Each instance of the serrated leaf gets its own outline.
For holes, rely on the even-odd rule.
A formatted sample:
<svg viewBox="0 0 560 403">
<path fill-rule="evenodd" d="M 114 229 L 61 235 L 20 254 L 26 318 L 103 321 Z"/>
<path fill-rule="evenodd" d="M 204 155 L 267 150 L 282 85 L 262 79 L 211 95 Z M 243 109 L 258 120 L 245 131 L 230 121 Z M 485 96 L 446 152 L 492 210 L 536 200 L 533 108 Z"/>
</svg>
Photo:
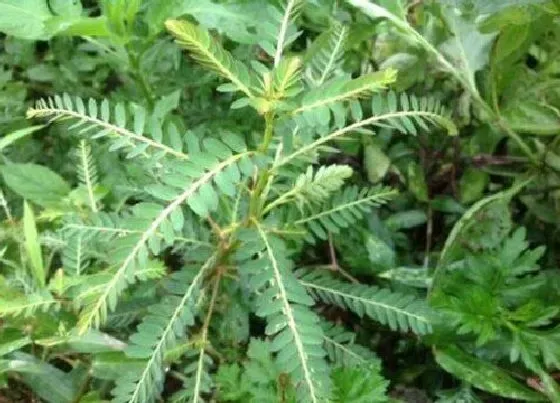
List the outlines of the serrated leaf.
<svg viewBox="0 0 560 403">
<path fill-rule="evenodd" d="M 485 67 L 489 59 L 490 49 L 496 35 L 480 33 L 475 23 L 470 21 L 464 16 L 460 15 L 458 10 L 451 7 L 444 7 L 444 13 L 445 19 L 452 33 L 453 37 L 449 39 L 442 45 L 441 49 L 453 64 L 463 75 L 468 81 L 473 88 L 476 88 L 475 81 L 475 73 Z"/>
</svg>

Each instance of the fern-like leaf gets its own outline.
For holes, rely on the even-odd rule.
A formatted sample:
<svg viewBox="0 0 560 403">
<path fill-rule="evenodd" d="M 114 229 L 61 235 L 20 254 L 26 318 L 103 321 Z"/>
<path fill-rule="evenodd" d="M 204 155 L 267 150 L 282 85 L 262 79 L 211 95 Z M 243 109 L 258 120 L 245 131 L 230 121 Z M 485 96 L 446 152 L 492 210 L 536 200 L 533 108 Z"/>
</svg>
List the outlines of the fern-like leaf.
<svg viewBox="0 0 560 403">
<path fill-rule="evenodd" d="M 75 240 L 80 237 L 82 243 L 91 242 L 99 243 L 107 245 L 111 245 L 114 241 L 127 236 L 140 236 L 149 224 L 145 216 L 137 214 L 123 214 L 119 215 L 110 213 L 101 212 L 89 216 L 83 221 L 79 216 L 68 217 L 62 229 L 66 238 Z M 190 217 L 184 215 L 189 212 L 175 213 L 174 219 L 178 219 L 179 214 L 183 215 L 184 221 L 182 230 L 183 234 L 176 230 L 172 237 L 175 244 L 186 244 L 205 247 L 209 247 L 212 245 L 204 240 L 209 236 L 204 230 L 198 226 L 196 221 Z M 166 234 L 161 231 L 155 231 L 154 237 L 163 241 L 167 239 Z M 138 204 L 133 209 L 134 212 L 142 209 L 143 204 Z M 151 239 L 151 245 L 157 242 L 153 239 Z M 152 251 L 156 251 L 162 248 L 152 248 Z"/>
<path fill-rule="evenodd" d="M 390 401 L 386 393 L 390 382 L 383 378 L 380 372 L 380 368 L 376 366 L 367 367 L 366 366 L 353 368 L 338 368 L 334 369 L 332 374 L 333 382 L 333 403 L 385 403 Z"/>
<path fill-rule="evenodd" d="M 294 197 L 302 202 L 320 202 L 326 199 L 329 195 L 338 190 L 344 184 L 344 180 L 351 176 L 353 172 L 352 167 L 345 165 L 332 165 L 328 166 L 322 166 L 316 171 L 310 166 L 305 173 L 300 175 L 297 179 L 294 185 Z"/>
<path fill-rule="evenodd" d="M 302 8 L 304 0 L 283 0 L 280 9 L 270 4 L 266 5 L 263 15 L 263 23 L 257 24 L 256 28 L 259 39 L 259 45 L 274 61 L 274 66 L 278 66 L 282 59 L 282 55 L 286 48 L 297 39 L 300 33 L 294 23 Z"/>
<path fill-rule="evenodd" d="M 80 135 L 93 132 L 92 139 L 110 137 L 112 141 L 111 150 L 128 149 L 127 157 L 131 158 L 141 155 L 151 157 L 146 151 L 151 148 L 156 152 L 155 159 L 168 154 L 181 159 L 189 158 L 181 150 L 182 144 L 175 126 L 171 125 L 167 128 L 167 135 L 174 147 L 168 146 L 162 142 L 163 132 L 158 122 L 154 119 L 147 119 L 145 110 L 139 106 L 135 106 L 133 112 L 127 112 L 127 107 L 121 102 L 112 107 L 106 99 L 101 102 L 90 99 L 86 102 L 77 96 L 73 98 L 64 93 L 62 97 L 57 95 L 51 98 L 39 100 L 33 108 L 28 109 L 27 118 L 49 118 L 51 122 L 58 120 L 71 120 L 76 123 L 71 127 L 79 130 Z M 150 137 L 144 135 L 144 132 L 149 132 Z M 133 129 L 127 129 L 128 124 Z"/>
<path fill-rule="evenodd" d="M 27 317 L 35 315 L 37 311 L 45 312 L 49 310 L 56 310 L 60 309 L 60 302 L 54 299 L 48 291 L 44 290 L 23 297 L 15 298 L 8 300 L 0 298 L 0 318 L 10 316 L 22 316 Z"/>
<path fill-rule="evenodd" d="M 304 272 L 300 278 L 301 282 L 314 297 L 326 303 L 333 304 L 349 310 L 361 317 L 366 316 L 388 326 L 393 330 L 410 331 L 420 335 L 430 333 L 432 328 L 432 313 L 427 303 L 412 296 L 394 292 L 376 287 L 357 284 L 345 283 L 317 271 Z"/>
<path fill-rule="evenodd" d="M 91 274 L 83 274 L 79 276 L 64 277 L 62 287 L 65 296 L 72 299 L 76 305 L 80 306 L 85 301 L 93 300 L 103 293 L 107 284 L 115 276 L 116 268 L 110 268 Z M 131 275 L 130 282 L 137 281 L 142 281 L 155 280 L 163 277 L 166 273 L 166 269 L 160 260 L 148 259 L 144 266 L 138 269 Z"/>
<path fill-rule="evenodd" d="M 338 190 L 343 186 L 345 179 L 349 178 L 353 172 L 352 168 L 347 165 L 332 165 L 328 166 L 321 166 L 316 172 L 311 165 L 307 168 L 306 172 L 300 175 L 290 189 L 267 206 L 264 211 L 267 212 L 280 205 L 293 201 L 295 201 L 300 208 L 308 204 L 316 204 L 325 201 L 330 195 Z"/>
<path fill-rule="evenodd" d="M 253 173 L 254 166 L 250 158 L 252 152 L 243 152 L 232 156 L 232 149 L 217 141 L 206 141 L 206 151 L 193 156 L 186 164 L 177 166 L 178 171 L 166 173 L 163 178 L 164 184 L 155 184 L 146 189 L 150 194 L 159 199 L 170 202 L 161 210 L 156 206 L 146 204 L 142 214 L 153 217 L 148 226 L 141 233 L 118 239 L 111 254 L 112 263 L 118 266 L 114 276 L 99 295 L 89 301 L 84 301 L 86 305 L 81 314 L 78 326 L 82 333 L 91 327 L 98 327 L 106 318 L 107 312 L 115 309 L 118 297 L 128 285 L 135 280 L 134 271 L 145 264 L 150 250 L 154 253 L 160 252 L 160 244 L 156 235 L 158 230 L 167 235 L 166 239 L 172 242 L 175 232 L 179 232 L 184 224 L 184 218 L 180 208 L 186 202 L 196 214 L 204 216 L 218 208 L 218 194 L 213 185 L 214 181 L 221 193 L 228 195 L 234 194 L 236 183 L 240 181 L 242 172 L 249 174 Z M 234 143 L 235 149 L 239 149 L 240 144 Z M 219 157 L 227 157 L 220 162 Z"/>
<path fill-rule="evenodd" d="M 323 239 L 327 239 L 329 232 L 337 234 L 342 229 L 348 228 L 360 220 L 374 207 L 384 204 L 393 198 L 398 192 L 388 188 L 381 187 L 360 189 L 356 186 L 350 186 L 345 188 L 342 192 L 335 194 L 330 200 L 318 207 L 311 206 L 310 211 L 305 213 L 303 218 L 298 219 L 293 223 L 296 225 L 304 225 L 309 228 L 312 234 L 309 240 L 313 242 L 313 236 Z"/>
<path fill-rule="evenodd" d="M 218 276 L 214 282 L 209 303 L 208 308 L 199 338 L 196 341 L 197 348 L 187 353 L 187 360 L 192 362 L 188 363 L 184 369 L 183 372 L 186 377 L 182 390 L 175 394 L 172 399 L 173 402 L 183 402 L 188 401 L 193 403 L 204 402 L 202 395 L 210 393 L 213 386 L 213 381 L 210 375 L 210 368 L 214 363 L 213 358 L 205 351 L 210 343 L 209 338 L 209 329 L 216 303 L 220 284 L 220 276 Z"/>
<path fill-rule="evenodd" d="M 291 57 L 289 58 L 283 58 L 280 64 L 274 68 L 273 73 L 274 92 L 276 98 L 280 99 L 295 96 L 302 90 L 302 86 L 300 85 L 301 73 L 301 59 L 296 57 Z"/>
<path fill-rule="evenodd" d="M 183 402 L 200 403 L 205 401 L 203 395 L 211 393 L 212 388 L 214 384 L 210 374 L 211 367 L 214 366 L 214 361 L 210 355 L 206 353 L 204 341 L 200 341 L 200 347 L 192 351 L 187 352 L 185 356 L 188 363 L 182 371 L 186 378 L 183 383 L 183 388 L 177 392 L 171 397 L 170 402 L 175 403 Z"/>
<path fill-rule="evenodd" d="M 231 54 L 215 41 L 205 29 L 185 21 L 169 20 L 165 23 L 167 28 L 175 37 L 178 43 L 190 52 L 193 58 L 202 65 L 212 70 L 222 77 L 228 80 L 234 85 L 235 89 L 242 92 L 249 98 L 255 97 L 252 90 L 253 84 L 253 79 L 249 70 L 243 63 L 235 59 Z"/>
<path fill-rule="evenodd" d="M 91 210 L 95 213 L 98 211 L 97 203 L 95 195 L 95 189 L 98 183 L 98 177 L 97 170 L 91 152 L 91 148 L 87 142 L 88 141 L 81 139 L 77 153 L 79 161 L 78 170 L 78 179 L 86 189 Z"/>
<path fill-rule="evenodd" d="M 62 249 L 62 260 L 64 271 L 79 276 L 83 274 L 89 265 L 88 261 L 92 254 L 90 248 L 91 245 L 79 234 L 77 236 L 67 237 L 67 238 Z"/>
<path fill-rule="evenodd" d="M 259 223 L 255 223 L 258 231 L 249 231 L 243 235 L 244 250 L 238 258 L 249 257 L 255 252 L 261 256 L 257 259 L 245 260 L 241 265 L 241 269 L 249 278 L 249 283 L 257 295 L 256 314 L 267 319 L 266 334 L 272 338 L 271 348 L 276 354 L 276 358 L 279 368 L 289 374 L 293 383 L 297 388 L 298 401 L 315 403 L 327 401 L 330 389 L 330 383 L 323 345 L 323 335 L 318 316 L 309 309 L 314 302 L 297 280 L 291 271 L 293 264 L 288 258 L 285 246 L 281 240 L 266 233 Z"/>
<path fill-rule="evenodd" d="M 274 57 L 274 65 L 277 66 L 281 60 L 283 50 L 287 47 L 289 43 L 293 42 L 298 35 L 296 32 L 295 36 L 290 34 L 289 29 L 291 22 L 295 19 L 303 4 L 303 0 L 287 0 L 287 4 L 286 4 L 277 35 L 276 34 L 277 42 Z"/>
<path fill-rule="evenodd" d="M 165 168 L 161 183 L 148 186 L 144 189 L 156 199 L 163 201 L 175 200 L 183 189 L 191 187 L 193 191 L 185 200 L 190 208 L 199 216 L 204 217 L 218 208 L 219 197 L 234 197 L 237 192 L 237 185 L 243 178 L 252 175 L 257 167 L 267 160 L 263 157 L 255 157 L 254 152 L 246 150 L 246 146 L 231 137 L 223 138 L 224 142 L 211 138 L 204 139 L 203 150 L 190 156 L 190 160 L 182 164 L 172 164 Z"/>
<path fill-rule="evenodd" d="M 300 147 L 295 151 L 281 159 L 275 165 L 275 169 L 303 158 L 307 155 L 311 154 L 328 142 L 353 133 L 366 126 L 373 126 L 393 128 L 405 133 L 416 134 L 419 128 L 428 128 L 428 124 L 445 128 L 450 135 L 457 135 L 457 128 L 439 102 L 428 98 L 419 99 L 413 96 L 401 96 L 400 106 L 403 110 L 399 110 L 399 103 L 396 95 L 390 91 L 385 101 L 382 95 L 376 95 L 373 99 L 372 104 L 373 116 L 339 129 Z"/>
<path fill-rule="evenodd" d="M 307 92 L 303 98 L 300 106 L 292 112 L 301 127 L 312 126 L 310 127 L 323 126 L 328 126 L 331 120 L 331 112 L 334 117 L 336 127 L 343 127 L 346 122 L 347 109 L 344 102 L 349 101 L 354 101 L 367 96 L 384 89 L 396 80 L 396 70 L 389 69 L 387 70 L 367 74 L 354 79 L 350 79 L 343 77 L 334 79 L 322 85 Z M 352 107 L 361 109 L 360 103 L 356 102 Z"/>
<path fill-rule="evenodd" d="M 339 23 L 335 22 L 331 28 L 320 35 L 310 46 L 306 52 L 304 59 L 304 63 L 306 67 L 306 76 L 311 84 L 315 87 L 321 85 L 331 78 L 335 72 L 340 66 L 348 30 L 345 26 Z"/>
<path fill-rule="evenodd" d="M 438 100 L 434 98 L 428 97 L 417 98 L 416 96 L 403 93 L 398 97 L 395 92 L 391 91 L 384 95 L 378 94 L 372 98 L 371 104 L 372 114 L 375 116 L 386 116 L 380 121 L 372 123 L 383 127 L 388 126 L 404 134 L 409 134 L 416 135 L 418 132 L 418 128 L 429 130 L 427 123 L 446 128 L 451 135 L 455 135 L 457 132 L 455 125 L 450 121 L 448 113 Z M 401 112 L 413 112 L 409 114 Z"/>
<path fill-rule="evenodd" d="M 194 324 L 194 318 L 196 306 L 196 300 L 200 292 L 201 285 L 207 271 L 213 267 L 217 258 L 213 254 L 202 266 L 195 276 L 192 275 L 192 267 L 186 268 L 173 277 L 167 285 L 167 289 L 170 294 L 159 304 L 149 308 L 149 313 L 138 327 L 136 333 L 130 337 L 130 343 L 125 352 L 131 357 L 146 359 L 145 363 L 139 371 L 125 374 L 117 381 L 117 385 L 113 392 L 116 403 L 143 403 L 154 402 L 162 391 L 164 378 L 163 361 L 166 352 L 176 346 L 177 340 L 186 338 L 186 327 Z"/>
<path fill-rule="evenodd" d="M 271 353 L 271 343 L 267 340 L 251 338 L 248 346 L 246 359 L 242 363 L 242 368 L 236 363 L 229 365 L 221 363 L 216 375 L 218 400 L 233 402 L 276 403 L 283 400 L 287 402 L 294 402 L 295 386 L 278 381 L 286 375 L 276 364 Z"/>
<path fill-rule="evenodd" d="M 326 322 L 324 325 L 324 345 L 330 361 L 336 366 L 349 367 L 374 366 L 380 366 L 380 361 L 375 353 L 363 346 L 355 343 L 356 334 L 346 331 L 343 327 Z"/>
</svg>

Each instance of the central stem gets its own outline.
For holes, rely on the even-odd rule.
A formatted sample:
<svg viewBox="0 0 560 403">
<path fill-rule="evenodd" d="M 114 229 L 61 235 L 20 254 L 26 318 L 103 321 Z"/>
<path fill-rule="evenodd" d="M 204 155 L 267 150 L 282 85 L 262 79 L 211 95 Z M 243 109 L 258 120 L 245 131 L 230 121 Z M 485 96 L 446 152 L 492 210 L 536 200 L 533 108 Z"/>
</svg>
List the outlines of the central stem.
<svg viewBox="0 0 560 403">
<path fill-rule="evenodd" d="M 262 142 L 258 149 L 259 153 L 267 153 L 269 147 L 273 136 L 273 132 L 274 112 L 266 112 L 264 116 L 265 120 L 265 128 L 264 137 Z"/>
<path fill-rule="evenodd" d="M 258 219 L 261 213 L 261 202 L 260 204 L 261 194 L 265 187 L 270 174 L 268 169 L 264 169 L 259 172 L 254 189 L 253 189 L 250 201 L 250 205 L 249 218 L 253 217 Z M 263 140 L 258 149 L 259 153 L 267 154 L 273 137 L 274 121 L 274 112 L 266 112 L 264 116 L 265 120 L 265 128 Z"/>
</svg>

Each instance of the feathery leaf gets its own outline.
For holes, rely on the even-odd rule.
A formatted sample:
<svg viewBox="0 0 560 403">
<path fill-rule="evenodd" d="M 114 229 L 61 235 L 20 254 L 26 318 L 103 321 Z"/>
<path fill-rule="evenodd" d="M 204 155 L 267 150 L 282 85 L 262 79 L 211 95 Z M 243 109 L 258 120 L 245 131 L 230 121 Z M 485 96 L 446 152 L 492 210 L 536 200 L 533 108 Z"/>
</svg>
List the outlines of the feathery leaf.
<svg viewBox="0 0 560 403">
<path fill-rule="evenodd" d="M 218 203 L 217 194 L 211 185 L 214 180 L 218 187 L 225 189 L 235 188 L 234 184 L 241 179 L 241 173 L 236 164 L 244 159 L 251 171 L 253 166 L 249 158 L 250 152 L 232 155 L 230 148 L 215 147 L 207 147 L 207 153 L 200 153 L 196 162 L 194 155 L 189 162 L 190 166 L 179 165 L 182 175 L 178 178 L 170 173 L 163 178 L 169 183 L 165 185 L 154 185 L 148 192 L 159 198 L 170 201 L 162 210 L 156 210 L 156 215 L 150 222 L 149 226 L 140 233 L 119 240 L 115 245 L 115 250 L 112 256 L 115 264 L 119 266 L 114 276 L 106 285 L 105 289 L 97 296 L 87 303 L 80 316 L 78 327 L 82 333 L 93 327 L 98 327 L 106 318 L 108 311 L 113 311 L 116 307 L 118 296 L 127 288 L 128 284 L 135 281 L 134 272 L 137 267 L 142 267 L 149 254 L 147 244 L 151 244 L 159 228 L 170 228 L 172 235 L 176 228 L 171 221 L 182 204 L 187 203 L 195 213 L 204 217 L 217 208 Z M 224 151 L 231 156 L 220 162 L 217 156 L 222 155 Z M 178 190 L 177 185 L 185 187 Z M 180 220 L 182 228 L 184 220 Z M 178 182 L 173 181 L 177 178 Z"/>
<path fill-rule="evenodd" d="M 28 317 L 36 314 L 37 311 L 41 311 L 45 312 L 51 309 L 58 310 L 60 307 L 60 303 L 56 300 L 53 297 L 48 291 L 44 290 L 19 298 L 14 298 L 9 300 L 1 299 L 0 297 L 0 317 L 13 316 L 21 316 Z"/>
<path fill-rule="evenodd" d="M 342 229 L 348 228 L 359 220 L 363 219 L 364 215 L 369 212 L 372 208 L 386 203 L 396 195 L 398 191 L 387 188 L 381 187 L 359 189 L 357 186 L 350 186 L 345 188 L 342 192 L 336 193 L 331 199 L 319 206 L 310 205 L 309 211 L 305 212 L 302 217 L 294 222 L 295 225 L 304 225 L 309 228 L 311 233 L 309 237 L 311 241 L 315 237 L 323 239 L 328 239 L 328 232 L 337 234 Z"/>
<path fill-rule="evenodd" d="M 276 359 L 280 368 L 290 374 L 292 381 L 297 387 L 298 401 L 315 403 L 324 401 L 328 398 L 330 386 L 327 365 L 324 358 L 325 352 L 322 347 L 323 335 L 318 316 L 309 309 L 313 301 L 291 272 L 293 264 L 286 256 L 285 246 L 281 240 L 266 233 L 259 223 L 255 223 L 257 230 L 246 232 L 243 240 L 247 245 L 241 259 L 252 250 L 261 256 L 255 260 L 247 260 L 241 263 L 241 269 L 249 277 L 251 286 L 257 294 L 256 315 L 267 318 L 266 334 L 272 338 L 272 349 L 276 354 Z"/>
<path fill-rule="evenodd" d="M 302 209 L 303 205 L 320 203 L 325 200 L 333 193 L 340 189 L 344 185 L 344 180 L 348 178 L 352 175 L 353 171 L 351 167 L 346 165 L 331 165 L 329 166 L 321 166 L 316 172 L 311 165 L 307 168 L 306 172 L 298 177 L 292 187 L 266 207 L 264 211 L 265 213 L 280 205 L 293 201 Z"/>
<path fill-rule="evenodd" d="M 384 89 L 396 80 L 396 70 L 389 69 L 382 71 L 366 74 L 354 79 L 349 79 L 345 77 L 336 78 L 326 83 L 307 92 L 302 99 L 301 106 L 296 109 L 292 112 L 295 116 L 298 123 L 301 127 L 309 126 L 313 127 L 322 125 L 325 126 L 330 123 L 332 113 L 337 127 L 343 127 L 346 122 L 346 109 L 343 102 L 362 98 Z"/>
<path fill-rule="evenodd" d="M 348 28 L 336 21 L 331 28 L 320 35 L 309 47 L 306 52 L 304 59 L 304 64 L 306 67 L 306 76 L 313 86 L 319 86 L 331 78 L 340 66 L 345 42 L 347 38 Z"/>
<path fill-rule="evenodd" d="M 352 311 L 361 317 L 366 316 L 388 326 L 393 330 L 412 331 L 417 334 L 423 334 L 430 333 L 432 328 L 433 315 L 427 303 L 412 296 L 394 292 L 376 287 L 357 284 L 345 283 L 335 279 L 331 276 L 314 271 L 300 273 L 300 281 L 309 291 L 315 297 L 326 303 L 333 304 Z"/>
<path fill-rule="evenodd" d="M 77 153 L 79 159 L 78 172 L 78 178 L 85 187 L 87 192 L 91 210 L 95 213 L 98 211 L 96 198 L 95 197 L 95 188 L 98 183 L 97 169 L 93 160 L 91 153 L 91 148 L 87 142 L 88 141 L 81 139 Z"/>
<path fill-rule="evenodd" d="M 137 332 L 130 338 L 131 342 L 125 351 L 129 357 L 146 359 L 145 363 L 138 371 L 127 373 L 117 380 L 117 385 L 113 392 L 115 397 L 114 402 L 143 403 L 154 402 L 163 389 L 164 374 L 163 369 L 163 360 L 165 353 L 171 349 L 177 344 L 177 340 L 186 337 L 186 327 L 194 324 L 194 318 L 197 298 L 206 272 L 214 266 L 217 257 L 213 254 L 202 266 L 194 276 L 191 267 L 186 268 L 176 274 L 167 284 L 167 289 L 170 294 L 159 304 L 149 308 L 149 313 L 138 327 Z"/>
<path fill-rule="evenodd" d="M 109 136 L 112 142 L 111 151 L 127 148 L 127 157 L 132 158 L 139 155 L 150 157 L 146 149 L 153 149 L 156 153 L 153 157 L 158 159 L 168 154 L 181 159 L 189 158 L 181 150 L 164 144 L 160 141 L 162 137 L 162 130 L 156 120 L 147 120 L 145 116 L 146 112 L 142 107 L 136 106 L 132 113 L 127 113 L 125 105 L 121 103 L 111 106 L 106 99 L 99 103 L 91 98 L 87 103 L 79 97 L 73 98 L 64 93 L 62 97 L 57 95 L 53 97 L 39 100 L 34 107 L 28 109 L 27 118 L 49 118 L 51 122 L 59 120 L 71 120 L 76 122 L 70 128 L 79 130 L 79 134 L 93 133 L 92 138 L 97 139 Z M 143 135 L 145 131 L 150 133 L 150 137 Z M 127 129 L 129 125 L 133 125 L 134 129 Z M 169 130 L 176 129 L 170 127 Z"/>
<path fill-rule="evenodd" d="M 430 98 L 423 98 L 419 99 L 413 96 L 402 95 L 399 102 L 395 93 L 389 91 L 386 101 L 380 94 L 372 97 L 372 106 L 373 116 L 334 131 L 299 148 L 295 151 L 281 159 L 274 165 L 277 169 L 299 158 L 303 158 L 328 142 L 352 133 L 361 128 L 368 126 L 373 126 L 393 128 L 408 134 L 417 134 L 417 126 L 423 129 L 428 129 L 428 124 L 445 128 L 449 135 L 456 135 L 458 130 L 440 103 Z"/>
<path fill-rule="evenodd" d="M 253 79 L 250 71 L 243 63 L 233 58 L 233 56 L 214 40 L 207 31 L 186 21 L 168 20 L 165 24 L 168 30 L 175 36 L 178 43 L 189 51 L 194 59 L 204 66 L 212 70 L 224 78 L 228 80 L 240 91 L 250 98 L 254 96 L 252 89 L 253 85 Z"/>
</svg>

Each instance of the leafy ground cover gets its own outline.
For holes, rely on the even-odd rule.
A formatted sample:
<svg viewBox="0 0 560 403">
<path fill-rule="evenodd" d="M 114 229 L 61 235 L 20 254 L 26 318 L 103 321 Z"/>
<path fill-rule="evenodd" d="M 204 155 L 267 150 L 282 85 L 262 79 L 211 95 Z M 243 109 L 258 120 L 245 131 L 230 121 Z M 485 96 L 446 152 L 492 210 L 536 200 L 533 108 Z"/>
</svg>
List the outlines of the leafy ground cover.
<svg viewBox="0 0 560 403">
<path fill-rule="evenodd" d="M 0 402 L 89 403 L 93 402 L 458 402 L 560 401 L 560 286 L 558 244 L 560 193 L 560 1 L 397 0 L 0 0 Z"/>
</svg>

